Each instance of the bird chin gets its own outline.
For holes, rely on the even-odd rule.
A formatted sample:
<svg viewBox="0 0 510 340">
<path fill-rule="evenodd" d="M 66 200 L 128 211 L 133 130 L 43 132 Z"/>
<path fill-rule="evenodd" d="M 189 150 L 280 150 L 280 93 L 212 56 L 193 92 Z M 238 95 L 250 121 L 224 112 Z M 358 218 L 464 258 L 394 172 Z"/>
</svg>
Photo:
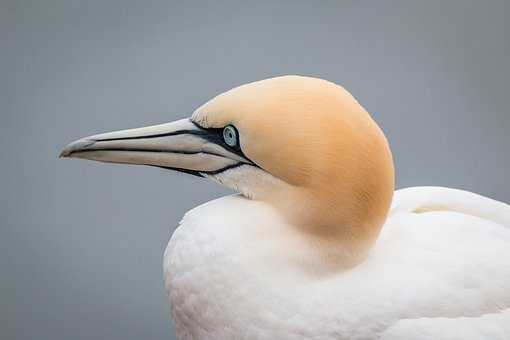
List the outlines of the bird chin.
<svg viewBox="0 0 510 340">
<path fill-rule="evenodd" d="M 203 173 L 204 177 L 206 177 L 221 185 L 233 190 L 250 199 L 261 200 L 265 200 L 272 195 L 272 194 L 289 185 L 259 167 L 246 164 L 241 164 L 217 173 Z"/>
</svg>

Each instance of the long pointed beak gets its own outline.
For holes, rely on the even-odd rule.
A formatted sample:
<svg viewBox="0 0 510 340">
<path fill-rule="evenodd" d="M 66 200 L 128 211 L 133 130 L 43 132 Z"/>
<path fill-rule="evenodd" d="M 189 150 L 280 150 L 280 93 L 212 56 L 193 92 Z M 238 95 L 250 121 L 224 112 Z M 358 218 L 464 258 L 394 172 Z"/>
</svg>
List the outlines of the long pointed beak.
<svg viewBox="0 0 510 340">
<path fill-rule="evenodd" d="M 103 162 L 147 165 L 160 167 L 184 172 L 199 176 L 218 173 L 231 168 L 245 164 L 254 165 L 241 153 L 229 148 L 223 141 L 220 129 L 204 129 L 187 119 L 183 119 L 174 122 L 141 128 L 117 131 L 86 137 L 73 142 L 66 146 L 60 154 L 60 158 L 77 158 L 94 160 Z"/>
</svg>

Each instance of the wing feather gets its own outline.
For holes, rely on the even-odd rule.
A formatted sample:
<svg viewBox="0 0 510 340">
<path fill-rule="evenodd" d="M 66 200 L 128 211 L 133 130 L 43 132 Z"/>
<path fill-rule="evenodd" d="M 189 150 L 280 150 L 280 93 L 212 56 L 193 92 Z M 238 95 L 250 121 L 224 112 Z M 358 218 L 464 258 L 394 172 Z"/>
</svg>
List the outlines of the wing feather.
<svg viewBox="0 0 510 340">
<path fill-rule="evenodd" d="M 401 189 L 395 192 L 391 209 L 390 215 L 401 213 L 421 213 L 435 211 L 451 211 L 481 218 L 506 226 L 510 228 L 510 205 L 470 192 L 461 190 L 442 187 L 412 187 Z"/>
</svg>

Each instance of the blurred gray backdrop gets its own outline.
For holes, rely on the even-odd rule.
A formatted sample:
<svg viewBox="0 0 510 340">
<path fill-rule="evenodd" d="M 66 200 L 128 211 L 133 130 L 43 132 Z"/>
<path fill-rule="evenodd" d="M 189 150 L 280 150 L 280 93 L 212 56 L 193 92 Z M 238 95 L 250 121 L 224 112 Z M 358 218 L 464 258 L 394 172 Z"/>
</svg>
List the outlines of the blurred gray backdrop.
<svg viewBox="0 0 510 340">
<path fill-rule="evenodd" d="M 396 162 L 398 187 L 421 185 L 441 185 L 471 190 L 503 201 L 510 202 L 509 164 L 510 124 L 509 94 L 510 1 L 277 1 L 200 1 L 6 1 L 0 3 L 0 167 L 0 339 L 173 339 L 162 278 L 162 253 L 173 230 L 186 210 L 229 192 L 207 181 L 154 168 L 110 165 L 78 160 L 61 161 L 56 158 L 61 148 L 73 139 L 99 132 L 148 125 L 186 117 L 199 105 L 220 92 L 243 83 L 283 74 L 315 75 L 342 84 L 353 93 L 382 126 L 391 142 Z"/>
</svg>

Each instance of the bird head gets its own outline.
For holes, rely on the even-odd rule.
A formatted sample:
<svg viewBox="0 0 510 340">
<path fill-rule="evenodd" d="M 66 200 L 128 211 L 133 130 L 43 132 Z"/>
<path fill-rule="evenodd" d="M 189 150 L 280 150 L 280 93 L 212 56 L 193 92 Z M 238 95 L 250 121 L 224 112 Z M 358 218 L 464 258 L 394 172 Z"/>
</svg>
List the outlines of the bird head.
<svg viewBox="0 0 510 340">
<path fill-rule="evenodd" d="M 106 133 L 83 138 L 70 144 L 62 151 L 61 156 L 119 163 L 151 165 L 208 178 L 238 191 L 248 198 L 264 201 L 274 206 L 296 226 L 325 239 L 336 239 L 358 244 L 352 251 L 362 256 L 376 238 L 387 214 L 393 193 L 394 173 L 391 153 L 384 134 L 370 116 L 349 92 L 336 84 L 316 78 L 296 76 L 283 76 L 255 82 L 240 86 L 217 96 L 200 107 L 189 118 L 154 126 Z"/>
</svg>

